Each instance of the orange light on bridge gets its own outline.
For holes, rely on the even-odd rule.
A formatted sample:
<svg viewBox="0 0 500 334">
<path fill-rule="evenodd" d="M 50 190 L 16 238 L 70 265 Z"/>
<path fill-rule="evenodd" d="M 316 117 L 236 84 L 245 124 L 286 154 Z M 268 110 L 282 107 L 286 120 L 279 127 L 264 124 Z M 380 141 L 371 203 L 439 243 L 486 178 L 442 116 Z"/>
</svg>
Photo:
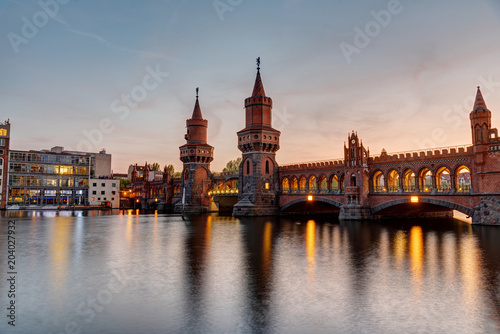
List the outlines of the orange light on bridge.
<svg viewBox="0 0 500 334">
<path fill-rule="evenodd" d="M 313 196 L 312 195 L 308 195 L 307 198 L 308 201 L 312 201 L 313 200 Z"/>
<path fill-rule="evenodd" d="M 269 190 L 269 184 L 267 181 L 265 184 L 265 189 L 268 190 Z"/>
<path fill-rule="evenodd" d="M 155 198 L 155 202 L 158 202 L 158 198 Z"/>
<path fill-rule="evenodd" d="M 140 200 L 138 199 L 136 201 L 138 204 Z"/>
<path fill-rule="evenodd" d="M 419 197 L 417 196 L 411 196 L 410 201 L 412 203 L 418 203 L 419 201 Z"/>
</svg>

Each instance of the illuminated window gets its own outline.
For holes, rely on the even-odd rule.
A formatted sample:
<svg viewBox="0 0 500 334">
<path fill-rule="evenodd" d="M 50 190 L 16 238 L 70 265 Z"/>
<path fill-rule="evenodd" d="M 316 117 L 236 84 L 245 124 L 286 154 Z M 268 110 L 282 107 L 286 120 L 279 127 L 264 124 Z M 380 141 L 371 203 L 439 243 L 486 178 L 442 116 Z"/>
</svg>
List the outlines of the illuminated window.
<svg viewBox="0 0 500 334">
<path fill-rule="evenodd" d="M 7 136 L 7 129 L 0 129 L 0 136 Z"/>
</svg>

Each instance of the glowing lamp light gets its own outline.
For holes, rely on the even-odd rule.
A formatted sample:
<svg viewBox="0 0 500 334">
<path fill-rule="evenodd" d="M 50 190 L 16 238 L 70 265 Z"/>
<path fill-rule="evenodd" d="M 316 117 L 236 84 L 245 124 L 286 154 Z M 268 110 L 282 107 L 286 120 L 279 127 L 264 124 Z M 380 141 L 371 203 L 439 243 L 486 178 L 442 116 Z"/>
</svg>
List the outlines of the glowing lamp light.
<svg viewBox="0 0 500 334">
<path fill-rule="evenodd" d="M 410 200 L 412 204 L 413 203 L 418 203 L 419 201 L 419 197 L 417 196 L 411 196 Z"/>
<path fill-rule="evenodd" d="M 312 201 L 313 200 L 313 196 L 312 195 L 308 195 L 307 198 L 308 201 Z"/>
<path fill-rule="evenodd" d="M 139 199 L 137 199 L 136 202 L 139 203 Z"/>
<path fill-rule="evenodd" d="M 155 202 L 158 202 L 158 198 L 155 198 Z"/>
<path fill-rule="evenodd" d="M 268 190 L 269 190 L 269 184 L 267 181 L 265 184 L 265 189 Z"/>
</svg>

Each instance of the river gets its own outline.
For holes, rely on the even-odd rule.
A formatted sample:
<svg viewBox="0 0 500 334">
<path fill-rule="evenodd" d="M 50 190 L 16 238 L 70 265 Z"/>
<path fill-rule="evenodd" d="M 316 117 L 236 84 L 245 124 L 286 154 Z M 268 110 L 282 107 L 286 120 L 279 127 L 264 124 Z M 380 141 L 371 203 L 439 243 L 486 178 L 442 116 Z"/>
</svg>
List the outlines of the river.
<svg viewBox="0 0 500 334">
<path fill-rule="evenodd" d="M 153 213 L 140 215 L 137 211 L 113 212 L 30 211 L 26 212 L 3 212 L 0 223 L 0 333 L 330 333 L 500 333 L 500 226 L 474 226 L 455 220 L 438 219 L 341 222 L 327 216 L 280 217 L 237 219 L 213 214 L 188 217 L 185 221 L 181 216 Z M 8 242 L 9 230 L 15 239 L 15 249 Z"/>
</svg>

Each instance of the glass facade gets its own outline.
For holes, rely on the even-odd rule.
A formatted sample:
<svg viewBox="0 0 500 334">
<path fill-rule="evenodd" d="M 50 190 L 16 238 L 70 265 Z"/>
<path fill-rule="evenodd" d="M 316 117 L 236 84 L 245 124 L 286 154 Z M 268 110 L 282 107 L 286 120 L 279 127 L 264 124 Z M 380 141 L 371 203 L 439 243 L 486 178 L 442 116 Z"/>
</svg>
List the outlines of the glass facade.
<svg viewBox="0 0 500 334">
<path fill-rule="evenodd" d="M 48 205 L 61 206 L 88 205 L 88 192 L 89 180 L 93 167 L 93 157 L 91 153 L 73 154 L 66 153 L 11 151 L 9 166 L 9 182 L 8 205 L 31 206 L 44 206 Z"/>
</svg>

